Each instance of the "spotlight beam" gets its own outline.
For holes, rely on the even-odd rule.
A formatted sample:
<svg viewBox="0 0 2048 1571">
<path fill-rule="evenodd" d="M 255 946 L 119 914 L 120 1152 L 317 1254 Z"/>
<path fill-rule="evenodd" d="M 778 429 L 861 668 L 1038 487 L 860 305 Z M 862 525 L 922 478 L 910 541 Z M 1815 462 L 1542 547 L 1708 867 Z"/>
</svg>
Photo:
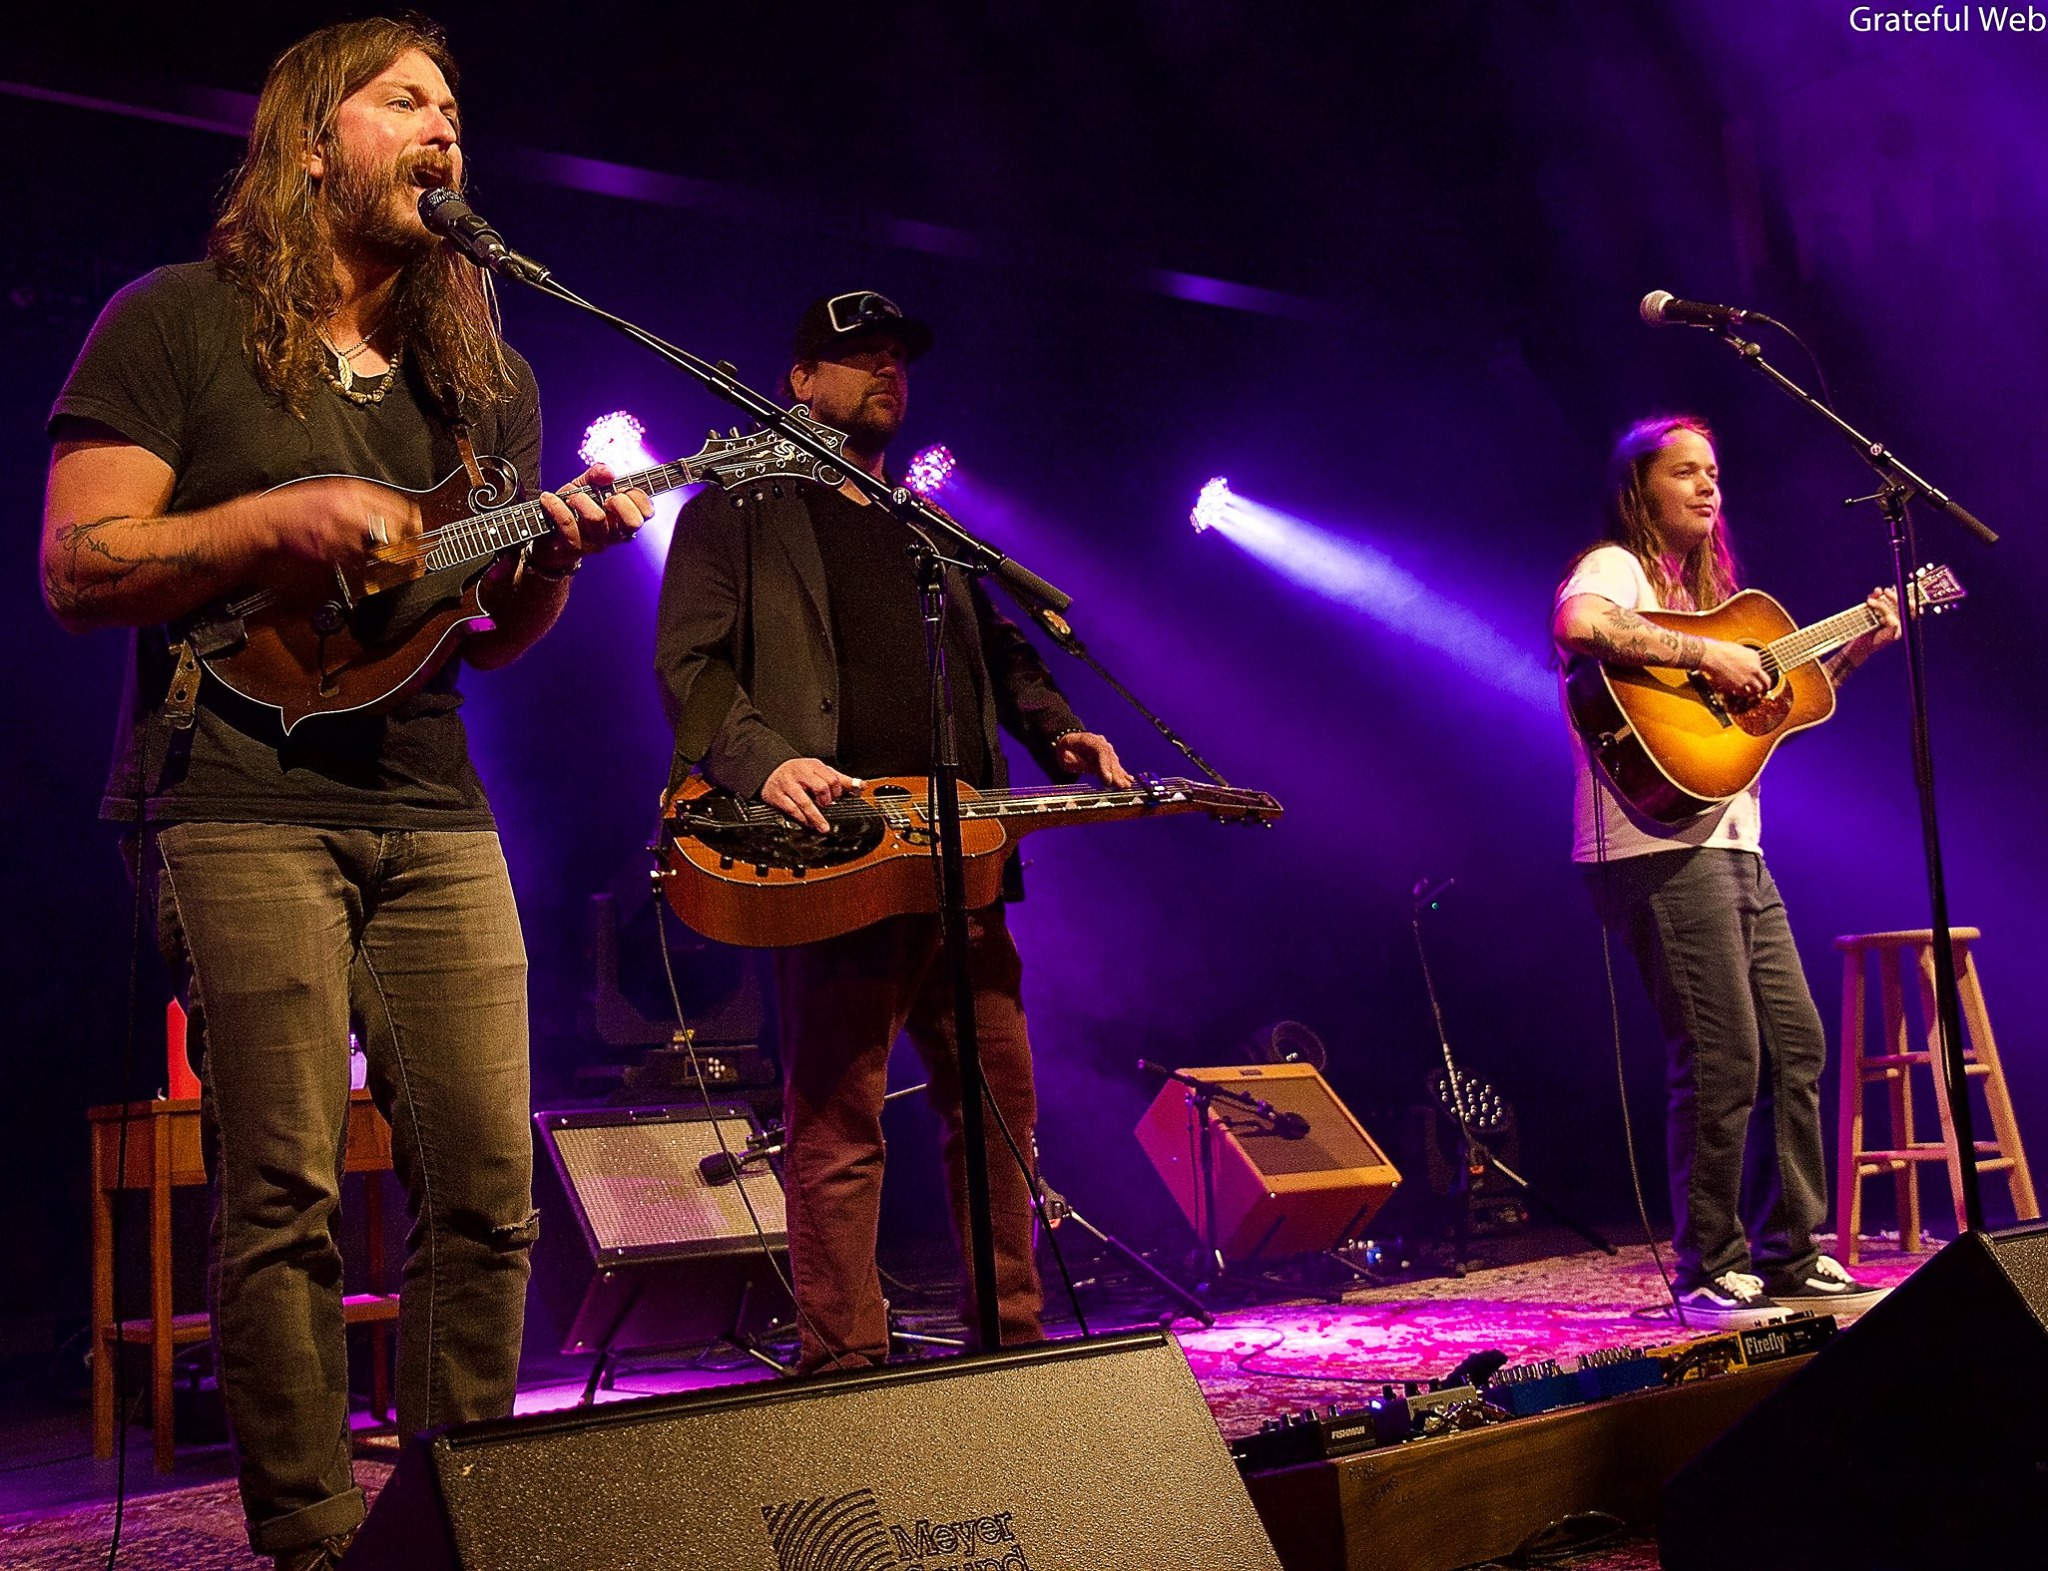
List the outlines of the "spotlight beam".
<svg viewBox="0 0 2048 1571">
<path fill-rule="evenodd" d="M 1490 687 L 1547 711 L 1557 704 L 1555 679 L 1527 648 L 1506 637 L 1479 613 L 1436 591 L 1381 550 L 1230 491 L 1220 477 L 1202 487 L 1192 519 L 1198 531 L 1219 533 L 1290 580 L 1332 601 L 1368 615 L 1385 626 L 1437 652 Z"/>
</svg>

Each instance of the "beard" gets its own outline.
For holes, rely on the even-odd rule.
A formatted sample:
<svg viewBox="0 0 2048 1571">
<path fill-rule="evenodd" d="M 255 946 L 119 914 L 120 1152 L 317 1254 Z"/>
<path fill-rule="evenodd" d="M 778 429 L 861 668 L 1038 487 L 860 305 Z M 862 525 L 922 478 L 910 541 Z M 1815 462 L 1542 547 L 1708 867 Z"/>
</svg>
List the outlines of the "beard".
<svg viewBox="0 0 2048 1571">
<path fill-rule="evenodd" d="M 455 183 L 452 161 L 439 149 L 424 149 L 407 155 L 394 166 L 381 168 L 354 159 L 336 147 L 323 187 L 335 242 L 400 265 L 427 255 L 439 242 L 417 217 L 416 200 L 421 188 L 414 177 L 423 171 L 447 186 Z"/>
<path fill-rule="evenodd" d="M 879 453 L 886 449 L 901 429 L 907 413 L 906 402 L 900 394 L 893 402 L 877 398 L 871 394 L 863 397 L 846 418 L 845 432 L 862 451 Z"/>
</svg>

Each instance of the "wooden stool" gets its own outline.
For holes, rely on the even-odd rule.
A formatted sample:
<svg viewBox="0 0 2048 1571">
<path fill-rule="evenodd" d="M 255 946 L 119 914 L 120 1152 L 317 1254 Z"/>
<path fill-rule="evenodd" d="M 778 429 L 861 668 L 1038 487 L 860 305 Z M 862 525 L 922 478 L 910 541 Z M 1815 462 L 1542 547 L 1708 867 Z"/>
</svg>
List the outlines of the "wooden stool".
<svg viewBox="0 0 2048 1571">
<path fill-rule="evenodd" d="M 1837 1243 L 1848 1265 L 1859 1260 L 1863 1181 L 1887 1173 L 1895 1179 L 1901 1247 L 1909 1253 L 1922 1250 L 1919 1164 L 1946 1162 L 1959 1233 L 1965 1228 L 1960 1154 L 1948 1101 L 1941 1087 L 1940 1036 L 1935 1000 L 1934 933 L 1925 929 L 1838 937 L 1834 942 L 1843 955 L 1843 1001 L 1836 1223 Z M 1982 1081 L 1992 1138 L 1975 1142 L 1979 1173 L 2005 1172 L 2015 1213 L 2020 1220 L 2038 1219 L 2039 1209 L 2005 1083 L 1970 945 L 1982 935 L 1976 928 L 1951 928 L 1967 1080 Z M 1940 1140 L 1922 1141 L 1915 1134 L 1912 1068 L 1927 1065 L 1940 1124 Z M 1887 1086 L 1890 1123 L 1886 1146 L 1874 1149 L 1864 1145 L 1864 1091 L 1873 1082 Z M 1877 971 L 1883 1010 L 1881 1047 L 1866 1051 L 1866 961 Z M 1909 1050 L 1905 1002 L 1908 968 L 1917 975 L 1925 1049 Z"/>
<path fill-rule="evenodd" d="M 120 1343 L 145 1344 L 150 1348 L 155 1468 L 162 1473 L 174 1467 L 173 1354 L 175 1346 L 208 1340 L 211 1330 L 208 1314 L 173 1314 L 171 1192 L 174 1187 L 204 1185 L 198 1099 L 133 1102 L 126 1109 L 127 1155 L 124 1169 L 120 1158 L 123 1109 L 117 1104 L 89 1109 L 94 1192 L 91 1233 L 94 1346 L 93 1371 L 93 1438 L 95 1458 L 111 1458 L 116 1440 L 114 1363 Z M 351 1093 L 344 1172 L 366 1174 L 364 1214 L 372 1291 L 344 1297 L 344 1321 L 371 1324 L 374 1350 L 373 1401 L 380 1416 L 389 1412 L 389 1334 L 399 1308 L 396 1294 L 381 1291 L 384 1260 L 383 1207 L 378 1175 L 392 1170 L 390 1131 L 365 1090 Z M 114 1290 L 113 1211 L 119 1188 L 150 1191 L 150 1314 L 142 1321 L 117 1320 Z"/>
</svg>

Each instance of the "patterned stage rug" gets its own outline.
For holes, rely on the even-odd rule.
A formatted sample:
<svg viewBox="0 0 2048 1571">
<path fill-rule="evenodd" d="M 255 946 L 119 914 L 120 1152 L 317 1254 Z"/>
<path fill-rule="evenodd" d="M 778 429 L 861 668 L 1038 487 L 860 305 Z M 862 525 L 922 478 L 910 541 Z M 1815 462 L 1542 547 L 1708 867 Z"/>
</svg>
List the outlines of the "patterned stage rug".
<svg viewBox="0 0 2048 1571">
<path fill-rule="evenodd" d="M 273 1561 L 250 1551 L 236 1486 L 229 1480 L 130 1499 L 126 1505 L 117 1566 L 124 1571 L 270 1571 Z M 22 1513 L 0 1517 L 0 1566 L 10 1571 L 99 1571 L 104 1566 L 114 1518 L 111 1503 L 83 1506 L 52 1514 Z M 368 1493 L 380 1488 L 391 1472 L 386 1464 L 357 1461 L 355 1479 Z"/>
<path fill-rule="evenodd" d="M 1342 1304 L 1295 1304 L 1229 1311 L 1210 1329 L 1184 1321 L 1177 1334 L 1226 1439 L 1256 1431 L 1262 1421 L 1310 1406 L 1355 1405 L 1383 1384 L 1441 1378 L 1472 1353 L 1498 1348 L 1512 1364 L 1710 1334 L 1711 1328 L 1682 1328 L 1671 1318 L 1667 1295 L 1647 1246 L 1636 1245 L 1611 1258 L 1594 1250 L 1505 1267 L 1348 1292 Z M 1919 1255 L 1900 1252 L 1895 1239 L 1866 1241 L 1855 1275 L 1876 1284 L 1896 1286 L 1940 1246 L 1935 1239 Z"/>
<path fill-rule="evenodd" d="M 1221 1313 L 1213 1330 L 1183 1322 L 1178 1336 L 1225 1437 L 1251 1432 L 1265 1419 L 1313 1405 L 1356 1403 L 1381 1383 L 1439 1378 L 1472 1352 L 1498 1347 L 1514 1363 L 1677 1338 L 1678 1328 L 1668 1319 L 1638 1313 L 1664 1303 L 1663 1289 L 1647 1248 L 1636 1245 L 1613 1259 L 1593 1252 L 1349 1293 L 1343 1303 L 1269 1305 Z M 271 1563 L 249 1551 L 234 1485 L 219 1482 L 132 1499 L 127 1506 L 119 1564 L 126 1571 L 266 1571 Z M 8 1571 L 94 1571 L 104 1564 L 112 1519 L 111 1505 L 97 1504 L 64 1511 L 0 1516 L 0 1566 Z M 1655 1543 L 1633 1539 L 1545 1563 L 1572 1571 L 1657 1571 Z M 1905 1256 L 1892 1241 L 1867 1244 L 1857 1275 L 1889 1286 L 1901 1281 L 1939 1246 L 1931 1239 L 1927 1253 Z M 390 1475 L 384 1464 L 358 1461 L 356 1479 L 372 1495 Z M 645 1394 L 664 1387 L 652 1379 L 617 1395 Z"/>
</svg>

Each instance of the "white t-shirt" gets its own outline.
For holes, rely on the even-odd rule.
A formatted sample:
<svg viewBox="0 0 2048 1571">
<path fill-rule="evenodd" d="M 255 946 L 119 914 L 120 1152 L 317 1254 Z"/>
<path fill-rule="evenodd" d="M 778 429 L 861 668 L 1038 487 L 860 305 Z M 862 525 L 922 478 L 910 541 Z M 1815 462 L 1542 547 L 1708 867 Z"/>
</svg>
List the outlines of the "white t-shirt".
<svg viewBox="0 0 2048 1571">
<path fill-rule="evenodd" d="M 1594 760 L 1576 730 L 1568 727 L 1575 764 L 1575 822 L 1573 861 L 1587 863 L 1697 846 L 1713 846 L 1760 854 L 1760 814 L 1759 783 L 1698 815 L 1668 825 L 1632 810 Z M 1640 611 L 1662 609 L 1656 592 L 1640 560 L 1623 546 L 1609 543 L 1586 554 L 1557 592 L 1555 606 L 1583 593 L 1599 596 L 1625 609 Z M 1604 853 L 1597 832 L 1604 822 Z"/>
</svg>

